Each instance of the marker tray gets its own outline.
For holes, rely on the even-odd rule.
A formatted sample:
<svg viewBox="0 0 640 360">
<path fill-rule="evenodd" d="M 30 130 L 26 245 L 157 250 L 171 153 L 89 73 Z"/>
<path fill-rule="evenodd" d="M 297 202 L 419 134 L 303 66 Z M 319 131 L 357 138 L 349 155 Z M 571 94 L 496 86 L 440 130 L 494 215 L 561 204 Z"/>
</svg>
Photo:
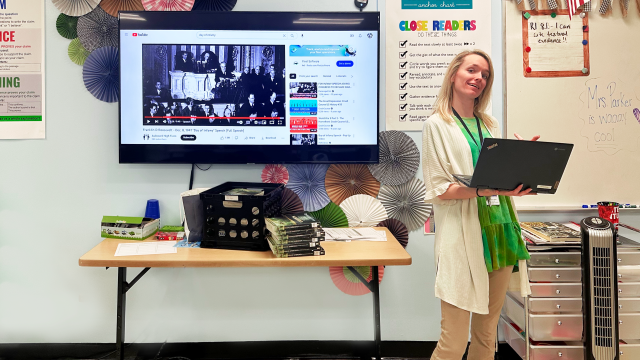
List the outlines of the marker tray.
<svg viewBox="0 0 640 360">
<path fill-rule="evenodd" d="M 281 216 L 281 202 L 284 185 L 267 183 L 227 182 L 201 193 L 200 196 L 203 203 L 205 220 L 204 220 L 203 239 L 201 243 L 201 248 L 214 248 L 238 250 L 265 251 L 270 250 L 266 236 L 265 217 Z M 262 194 L 255 194 L 256 189 L 263 189 Z"/>
</svg>

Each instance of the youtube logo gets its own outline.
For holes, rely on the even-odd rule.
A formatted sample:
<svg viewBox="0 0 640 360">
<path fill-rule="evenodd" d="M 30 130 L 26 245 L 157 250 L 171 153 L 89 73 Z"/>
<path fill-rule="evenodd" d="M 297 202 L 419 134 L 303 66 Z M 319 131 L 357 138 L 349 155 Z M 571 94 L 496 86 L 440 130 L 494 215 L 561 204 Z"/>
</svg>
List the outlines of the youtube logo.
<svg viewBox="0 0 640 360">
<path fill-rule="evenodd" d="M 132 37 L 133 36 L 135 37 L 139 35 L 136 33 L 132 33 Z"/>
</svg>

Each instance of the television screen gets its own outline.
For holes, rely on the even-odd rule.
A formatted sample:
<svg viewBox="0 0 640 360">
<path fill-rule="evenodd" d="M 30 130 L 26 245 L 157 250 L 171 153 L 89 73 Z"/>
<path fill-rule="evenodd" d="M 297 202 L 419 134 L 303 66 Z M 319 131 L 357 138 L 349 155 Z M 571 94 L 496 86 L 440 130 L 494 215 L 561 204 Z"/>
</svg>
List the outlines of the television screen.
<svg viewBox="0 0 640 360">
<path fill-rule="evenodd" d="M 120 18 L 120 163 L 378 163 L 379 71 L 379 13 L 209 12 L 122 12 Z"/>
</svg>

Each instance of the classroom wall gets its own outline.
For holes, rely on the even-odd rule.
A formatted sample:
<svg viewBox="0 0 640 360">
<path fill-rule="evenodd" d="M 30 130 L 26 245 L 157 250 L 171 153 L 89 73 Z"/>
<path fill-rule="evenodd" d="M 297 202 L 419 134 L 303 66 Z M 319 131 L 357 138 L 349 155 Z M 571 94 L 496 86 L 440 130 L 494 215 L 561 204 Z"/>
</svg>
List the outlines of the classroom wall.
<svg viewBox="0 0 640 360">
<path fill-rule="evenodd" d="M 143 216 L 146 199 L 159 198 L 163 224 L 178 224 L 178 194 L 188 189 L 190 165 L 118 165 L 118 105 L 99 102 L 83 88 L 82 69 L 67 59 L 68 42 L 55 31 L 55 20 L 59 13 L 50 1 L 46 1 L 47 136 L 45 140 L 22 140 L 0 141 L 0 283 L 0 343 L 54 343 L 111 342 L 115 340 L 116 285 L 117 269 L 78 267 L 78 257 L 100 242 L 99 223 L 103 215 Z M 126 342 L 152 342 L 298 340 L 373 340 L 372 296 L 355 297 L 344 294 L 333 285 L 327 268 L 215 268 L 211 269 L 157 268 L 148 272 L 129 292 L 127 298 Z M 411 266 L 387 267 L 381 285 L 382 340 L 437 341 L 439 334 L 439 300 L 434 297 L 433 236 L 413 231 L 407 249 L 414 260 Z M 347 0 L 315 1 L 239 0 L 236 10 L 354 10 L 352 2 Z M 260 181 L 261 165 L 213 165 L 209 171 L 196 171 L 194 187 L 211 187 L 230 180 Z M 494 22 L 493 57 L 501 56 L 501 23 L 502 0 L 491 0 Z M 495 61 L 497 77 L 494 99 L 494 114 L 501 122 L 501 61 Z M 551 219 L 580 219 L 583 213 L 540 214 Z M 384 0 L 373 1 L 367 6 L 367 11 L 384 10 Z M 421 133 L 411 131 L 410 136 L 421 146 Z M 129 269 L 130 280 L 142 269 Z M 524 214 L 524 219 L 538 219 L 537 215 Z M 381 99 L 385 99 L 383 74 Z M 382 103 L 380 115 L 383 120 L 385 108 Z M 382 31 L 384 40 L 384 12 Z"/>
</svg>

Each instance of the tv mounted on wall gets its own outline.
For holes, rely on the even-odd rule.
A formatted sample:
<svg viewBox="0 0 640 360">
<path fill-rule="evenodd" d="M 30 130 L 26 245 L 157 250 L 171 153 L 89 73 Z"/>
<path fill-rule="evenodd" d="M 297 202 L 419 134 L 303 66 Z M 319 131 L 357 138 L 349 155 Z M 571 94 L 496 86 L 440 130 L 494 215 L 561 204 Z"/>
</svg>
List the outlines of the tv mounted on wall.
<svg viewBox="0 0 640 360">
<path fill-rule="evenodd" d="M 378 163 L 379 73 L 379 13 L 277 12 L 122 12 L 119 16 L 121 93 L 120 100 L 120 133 L 119 162 L 124 163 Z"/>
</svg>

